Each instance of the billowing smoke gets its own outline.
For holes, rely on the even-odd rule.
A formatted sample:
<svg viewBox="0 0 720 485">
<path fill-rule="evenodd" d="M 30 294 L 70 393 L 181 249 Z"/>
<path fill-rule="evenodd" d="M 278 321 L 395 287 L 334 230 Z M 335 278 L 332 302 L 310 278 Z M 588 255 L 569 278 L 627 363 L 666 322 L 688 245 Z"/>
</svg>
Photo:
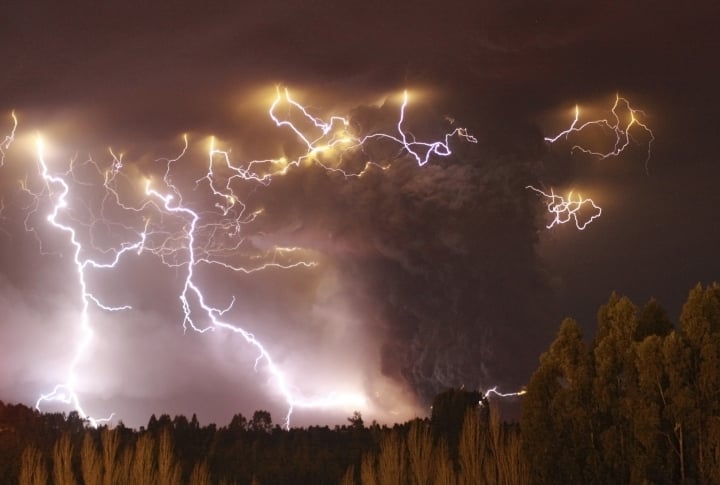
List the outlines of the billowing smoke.
<svg viewBox="0 0 720 485">
<path fill-rule="evenodd" d="M 93 10 L 37 2 L 15 2 L 3 11 L 10 27 L 1 30 L 0 140 L 14 108 L 20 121 L 18 136 L 0 170 L 0 228 L 2 331 L 0 342 L 0 399 L 30 403 L 64 377 L 76 338 L 78 297 L 67 237 L 44 225 L 47 204 L 25 221 L 32 201 L 19 190 L 21 180 L 37 184 L 32 138 L 37 130 L 46 136 L 50 166 L 61 173 L 73 159 L 79 168 L 90 156 L 104 169 L 113 162 L 107 148 L 123 155 L 126 189 L 139 199 L 142 177 L 160 181 L 165 166 L 155 159 L 176 156 L 182 149 L 181 133 L 189 133 L 190 149 L 173 170 L 194 208 L 215 210 L 205 183 L 195 184 L 207 167 L 207 136 L 212 134 L 235 161 L 296 155 L 304 149 L 293 135 L 274 126 L 266 112 L 276 84 L 285 84 L 318 115 L 350 112 L 355 135 L 395 129 L 398 95 L 405 87 L 417 95 L 408 111 L 407 129 L 419 139 L 433 139 L 456 126 L 466 126 L 479 143 L 452 138 L 453 156 L 420 167 L 394 144 L 377 141 L 343 154 L 341 165 L 365 174 L 352 178 L 310 163 L 291 169 L 268 185 L 246 182 L 235 187 L 249 214 L 260 209 L 262 215 L 242 227 L 243 245 L 227 259 L 248 264 L 274 246 L 304 248 L 297 258 L 315 261 L 317 266 L 240 275 L 204 267 L 197 273 L 215 306 L 237 300 L 226 317 L 260 337 L 299 392 L 362 391 L 370 397 L 368 419 L 399 420 L 423 412 L 434 394 L 451 386 L 513 390 L 523 385 L 562 313 L 592 312 L 609 291 L 638 276 L 626 272 L 643 260 L 646 279 L 629 287 L 641 302 L 658 282 L 672 282 L 664 294 L 681 294 L 700 275 L 717 274 L 710 257 L 677 269 L 668 265 L 678 241 L 655 236 L 658 227 L 694 227 L 703 234 L 692 253 L 711 254 L 716 242 L 707 226 L 713 204 L 697 204 L 697 193 L 713 193 L 714 171 L 686 173 L 686 163 L 711 152 L 707 126 L 713 126 L 713 77 L 697 75 L 688 90 L 688 73 L 705 72 L 712 42 L 714 16 L 695 9 L 673 9 L 673 24 L 646 2 L 617 9 L 572 3 L 480 2 L 351 3 L 321 2 L 221 2 L 211 6 L 176 1 L 173 6 L 107 2 Z M 267 407 L 278 422 L 286 408 L 261 365 L 256 373 L 253 350 L 230 333 L 184 334 L 178 295 L 183 273 L 144 253 L 115 272 L 94 271 L 90 282 L 104 302 L 133 305 L 132 311 L 110 314 L 93 309 L 94 340 L 78 367 L 78 390 L 92 415 L 115 412 L 130 425 L 144 424 L 150 413 L 197 413 L 202 421 L 227 422 L 232 414 Z M 600 173 L 608 212 L 590 235 L 544 233 L 543 204 L 525 185 L 567 187 L 582 162 L 547 148 L 535 122 L 540 116 L 618 91 L 638 101 L 659 128 L 657 140 L 679 140 L 650 162 L 659 175 L 648 178 L 640 165 L 621 189 L 616 187 L 618 162 L 589 167 L 578 185 L 596 190 Z M 87 242 L 116 243 L 121 226 L 88 225 L 101 198 L 84 174 L 75 181 L 78 190 L 73 216 Z M 339 409 L 333 414 L 297 410 L 294 423 L 341 422 L 355 409 Z M 542 237 L 553 268 L 547 269 L 538 255 Z M 657 212 L 657 192 L 676 213 Z M 177 234 L 184 221 L 167 218 Z M 566 307 L 553 308 L 561 289 Z M 680 178 L 695 192 L 677 191 Z M 39 230 L 28 234 L 26 221 Z"/>
<path fill-rule="evenodd" d="M 461 137 L 451 138 L 452 157 L 434 157 L 423 167 L 396 143 L 381 138 L 336 154 L 317 155 L 320 163 L 304 162 L 267 182 L 236 180 L 231 182 L 247 214 L 259 214 L 246 219 L 233 239 L 221 231 L 199 232 L 197 242 L 204 251 L 227 245 L 220 259 L 250 267 L 262 264 L 275 247 L 302 248 L 302 255 L 316 264 L 287 270 L 272 268 L 248 275 L 200 265 L 196 274 L 212 304 L 220 308 L 235 300 L 225 319 L 257 335 L 281 366 L 296 392 L 306 396 L 355 391 L 368 396 L 368 415 L 386 421 L 421 414 L 436 393 L 454 385 L 476 388 L 520 386 L 537 355 L 508 354 L 505 349 L 522 346 L 522 339 L 544 338 L 543 330 L 527 323 L 542 317 L 549 291 L 536 257 L 538 202 L 523 189 L 536 179 L 547 154 L 536 130 L 519 127 L 520 132 L 502 140 L 485 133 L 476 145 Z M 150 255 L 140 255 L 111 270 L 92 270 L 87 278 L 94 294 L 112 305 L 131 305 L 134 309 L 118 313 L 91 312 L 94 341 L 77 368 L 78 388 L 97 409 L 111 403 L 120 416 L 138 416 L 138 409 L 159 407 L 166 398 L 183 395 L 186 403 L 177 410 L 191 413 L 203 396 L 219 392 L 227 403 L 208 412 L 225 417 L 238 407 L 266 407 L 282 413 L 282 403 L 268 374 L 253 375 L 254 350 L 232 335 L 183 335 L 181 306 L 177 296 L 183 281 L 183 267 L 172 267 L 176 256 L 164 255 L 168 268 Z M 65 347 L 72 349 L 78 336 L 71 310 L 80 300 L 73 292 L 75 270 L 68 260 L 68 241 L 44 220 L 52 202 L 10 189 L 12 235 L 31 242 L 18 258 L 17 273 L 31 285 L 43 278 L 36 292 L 66 295 L 61 306 L 47 301 L 48 312 L 65 315 L 55 327 L 36 329 L 37 318 L 11 317 L 16 331 L 30 326 L 37 345 L 27 356 L 28 364 L 38 376 L 48 367 L 56 369 L 69 365 L 47 347 L 59 330 L 66 336 Z M 65 221 L 77 227 L 77 237 L 93 256 L 102 259 L 103 248 L 116 247 L 149 219 L 116 203 L 103 186 L 104 167 L 119 163 L 115 150 L 104 156 L 72 157 L 61 144 L 48 154 L 52 167 L 72 167 L 71 198 Z M 168 179 L 183 193 L 184 202 L 205 216 L 219 211 L 206 179 L 207 154 L 192 144 L 189 152 L 172 164 Z M 168 159 L 145 155 L 122 160 L 122 177 L 116 188 L 125 204 L 138 206 L 143 178 L 161 180 Z M 350 113 L 350 128 L 356 136 L 396 131 L 400 104 L 392 97 L 377 105 L 361 105 Z M 440 117 L 438 103 L 408 108 L 405 129 L 419 139 L 433 139 L 453 130 L 457 122 L 449 115 Z M 266 146 L 251 143 L 245 151 L 279 149 L 287 159 L 294 160 L 305 150 L 292 132 L 283 132 L 264 119 Z M 166 233 L 168 248 L 181 245 L 187 222 L 168 213 L 153 223 Z M 20 151 L 24 144 L 20 136 L 16 157 L 30 160 L 26 167 L 30 185 L 39 183 L 31 154 Z M 47 387 L 63 380 L 35 376 L 24 383 Z M 27 261 L 44 258 L 51 264 L 34 273 Z M 229 175 L 219 166 L 213 176 L 222 181 Z M 244 155 L 232 153 L 232 140 L 225 143 L 232 158 Z M 229 385 L 239 392 L 220 392 Z M 480 133 L 482 122 L 470 129 Z"/>
<path fill-rule="evenodd" d="M 540 225 L 538 201 L 523 188 L 529 183 L 536 183 L 540 175 L 546 183 L 563 181 L 544 165 L 558 165 L 562 160 L 551 160 L 536 129 L 492 115 L 477 117 L 474 133 L 481 133 L 478 145 L 454 139 L 455 155 L 420 167 L 404 153 L 388 154 L 371 142 L 362 152 L 348 155 L 377 163 L 358 178 L 349 178 L 317 168 L 293 172 L 269 186 L 266 203 L 268 219 L 277 227 L 290 228 L 283 233 L 321 251 L 350 291 L 344 296 L 366 332 L 379 348 L 379 370 L 400 386 L 411 388 L 421 404 L 427 405 L 436 393 L 452 386 L 486 388 L 496 384 L 510 388 L 519 387 L 538 357 L 536 352 L 518 353 L 507 349 L 528 348 L 524 342 L 548 339 L 546 321 L 553 308 L 549 285 L 535 251 Z M 384 105 L 355 110 L 353 120 L 357 126 L 391 128 L 396 113 Z M 447 129 L 448 120 L 438 119 L 436 113 L 420 112 L 420 119 L 413 119 L 418 130 Z M 481 131 L 492 123 L 502 124 L 504 136 L 496 138 Z"/>
</svg>

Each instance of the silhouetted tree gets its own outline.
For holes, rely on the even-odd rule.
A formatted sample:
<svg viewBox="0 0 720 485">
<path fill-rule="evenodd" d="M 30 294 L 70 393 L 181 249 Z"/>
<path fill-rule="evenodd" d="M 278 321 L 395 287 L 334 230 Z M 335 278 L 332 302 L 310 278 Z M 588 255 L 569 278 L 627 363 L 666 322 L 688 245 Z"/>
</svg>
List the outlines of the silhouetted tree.
<svg viewBox="0 0 720 485">
<path fill-rule="evenodd" d="M 104 471 L 103 474 L 104 477 L 103 482 L 104 485 L 113 485 L 117 483 L 118 479 L 118 471 L 116 466 L 118 458 L 119 436 L 121 429 L 117 429 L 111 430 L 106 428 L 102 431 L 101 436 L 102 459 Z"/>
<path fill-rule="evenodd" d="M 233 416 L 229 425 L 228 429 L 233 432 L 237 432 L 244 431 L 248 429 L 248 423 L 247 419 L 242 414 L 238 413 Z"/>
<path fill-rule="evenodd" d="M 19 480 L 19 485 L 47 485 L 48 475 L 45 460 L 41 451 L 33 445 L 27 447 L 23 453 L 21 458 Z"/>
<path fill-rule="evenodd" d="M 433 478 L 432 473 L 434 448 L 433 439 L 429 423 L 420 419 L 416 419 L 411 423 L 407 438 L 407 446 L 409 462 L 409 474 L 412 478 L 413 483 L 420 485 L 431 484 Z"/>
<path fill-rule="evenodd" d="M 658 301 L 653 298 L 644 306 L 639 317 L 634 339 L 637 341 L 642 341 L 647 337 L 653 335 L 662 337 L 667 335 L 675 328 L 668 317 L 666 312 L 661 306 Z"/>
<path fill-rule="evenodd" d="M 81 464 L 82 478 L 84 485 L 102 485 L 103 473 L 103 465 L 102 460 L 93 436 L 91 433 L 86 432 L 83 439 L 81 453 Z"/>
<path fill-rule="evenodd" d="M 637 380 L 635 336 L 638 328 L 637 307 L 627 298 L 612 294 L 607 304 L 602 305 L 598 313 L 598 333 L 593 350 L 595 373 L 593 383 L 593 402 L 597 406 L 598 442 L 602 457 L 600 464 L 603 470 L 599 478 L 607 483 L 628 483 L 630 478 L 630 465 L 634 460 L 637 449 L 631 425 L 633 411 L 630 404 L 637 390 Z"/>
<path fill-rule="evenodd" d="M 350 424 L 351 428 L 356 429 L 363 429 L 364 427 L 364 421 L 363 421 L 361 413 L 359 411 L 355 411 L 351 417 L 347 418 L 347 419 Z"/>
<path fill-rule="evenodd" d="M 684 400 L 686 405 L 694 407 L 694 411 L 688 410 L 684 422 L 685 432 L 683 439 L 686 455 L 695 465 L 686 467 L 685 472 L 702 483 L 720 482 L 720 284 L 715 283 L 705 288 L 698 284 L 690 293 L 680 316 L 682 345 L 690 349 L 685 362 L 688 368 L 685 376 L 687 391 L 692 397 Z"/>
<path fill-rule="evenodd" d="M 252 418 L 249 424 L 249 428 L 253 431 L 269 433 L 272 431 L 272 420 L 271 415 L 268 411 L 262 410 L 256 410 L 253 414 Z"/>
<path fill-rule="evenodd" d="M 53 483 L 56 485 L 75 485 L 77 482 L 73 469 L 72 462 L 72 446 L 69 434 L 65 432 L 55 443 L 53 447 L 52 458 L 52 471 Z"/>
<path fill-rule="evenodd" d="M 653 483 L 672 483 L 679 475 L 676 456 L 672 445 L 674 422 L 669 418 L 668 409 L 670 394 L 667 366 L 675 364 L 667 361 L 663 353 L 665 337 L 658 335 L 649 335 L 637 346 L 638 393 L 632 404 L 634 411 L 632 426 L 634 434 L 640 445 L 638 452 L 632 465 L 632 481 L 639 482 L 646 479 Z"/>
<path fill-rule="evenodd" d="M 531 377 L 523 401 L 523 413 L 521 421 L 524 450 L 533 471 L 533 483 L 591 483 L 593 479 L 595 456 L 592 440 L 593 434 L 591 396 L 592 367 L 590 354 L 582 337 L 579 326 L 575 320 L 565 318 L 549 351 L 541 356 L 539 367 Z"/>
<path fill-rule="evenodd" d="M 447 442 L 452 457 L 457 458 L 457 447 L 466 412 L 469 409 L 475 409 L 482 405 L 487 411 L 487 401 L 481 393 L 477 391 L 468 391 L 460 389 L 450 389 L 439 394 L 434 399 L 432 404 L 431 425 L 436 437 L 444 438 Z"/>
</svg>

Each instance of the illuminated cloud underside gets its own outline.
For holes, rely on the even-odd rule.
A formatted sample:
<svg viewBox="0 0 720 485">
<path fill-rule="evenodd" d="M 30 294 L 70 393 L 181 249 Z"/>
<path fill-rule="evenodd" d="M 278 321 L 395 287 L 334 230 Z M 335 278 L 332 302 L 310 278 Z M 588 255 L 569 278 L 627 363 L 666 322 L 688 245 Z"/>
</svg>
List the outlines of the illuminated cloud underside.
<svg viewBox="0 0 720 485">
<path fill-rule="evenodd" d="M 235 302 L 235 296 L 222 307 L 209 302 L 212 298 L 195 276 L 199 268 L 216 266 L 231 272 L 249 274 L 270 269 L 312 269 L 318 262 L 301 258 L 310 251 L 300 247 L 273 246 L 260 252 L 254 251 L 240 263 L 234 262 L 253 245 L 248 229 L 263 212 L 261 208 L 249 212 L 238 191 L 237 184 L 267 185 L 275 178 L 286 174 L 288 169 L 310 163 L 346 177 L 361 177 L 369 168 L 385 168 L 369 160 L 362 171 L 352 172 L 342 166 L 342 154 L 360 151 L 369 143 L 388 142 L 397 146 L 398 156 L 412 156 L 420 167 L 432 158 L 451 155 L 450 139 L 455 136 L 470 142 L 476 140 L 462 128 L 455 128 L 440 141 L 430 142 L 419 141 L 403 127 L 409 93 L 404 93 L 396 127 L 397 133 L 372 133 L 359 136 L 350 132 L 348 118 L 333 116 L 326 122 L 315 116 L 291 98 L 289 92 L 279 90 L 268 114 L 278 127 L 288 127 L 303 143 L 308 151 L 294 160 L 280 159 L 256 160 L 235 166 L 227 151 L 217 149 L 212 140 L 207 173 L 196 179 L 193 190 L 209 190 L 208 198 L 215 210 L 193 209 L 193 203 L 187 203 L 184 188 L 174 178 L 176 164 L 182 163 L 188 149 L 188 139 L 178 157 L 156 161 L 164 168 L 161 179 L 155 183 L 147 176 L 144 181 L 144 194 L 129 201 L 125 192 L 128 188 L 123 159 L 112 152 L 112 163 L 106 170 L 92 160 L 79 164 L 72 162 L 65 172 L 53 173 L 46 160 L 44 140 L 37 138 L 37 163 L 41 183 L 38 188 L 22 187 L 32 201 L 25 227 L 36 234 L 40 232 L 31 220 L 46 203 L 50 207 L 46 219 L 56 229 L 66 234 L 73 249 L 73 258 L 81 302 L 79 321 L 81 335 L 76 343 L 65 381 L 37 399 L 38 410 L 43 402 L 57 401 L 70 405 L 93 424 L 111 419 L 90 417 L 83 407 L 77 388 L 83 377 L 82 361 L 92 341 L 94 332 L 89 313 L 92 306 L 107 312 L 131 310 L 129 305 L 108 306 L 95 294 L 88 283 L 89 272 L 117 270 L 126 259 L 148 253 L 158 256 L 164 265 L 184 274 L 182 287 L 178 295 L 182 309 L 184 329 L 200 333 L 223 330 L 238 334 L 256 351 L 254 370 L 264 373 L 288 406 L 284 424 L 289 427 L 294 408 L 367 408 L 369 399 L 362 390 L 342 390 L 308 397 L 299 385 L 291 382 L 257 335 L 226 319 Z M 88 168 L 95 179 L 102 178 L 101 201 L 98 208 L 86 206 L 85 221 L 80 222 L 72 205 L 72 186 L 93 183 L 82 180 Z M 111 246 L 95 244 L 93 227 L 105 226 L 114 238 L 126 236 Z M 286 119 L 275 115 L 281 104 L 287 111 Z M 6 149 L 12 140 L 11 134 L 3 144 Z M 112 218 L 117 213 L 122 214 L 122 221 Z M 80 232 L 89 227 L 87 239 Z"/>
</svg>

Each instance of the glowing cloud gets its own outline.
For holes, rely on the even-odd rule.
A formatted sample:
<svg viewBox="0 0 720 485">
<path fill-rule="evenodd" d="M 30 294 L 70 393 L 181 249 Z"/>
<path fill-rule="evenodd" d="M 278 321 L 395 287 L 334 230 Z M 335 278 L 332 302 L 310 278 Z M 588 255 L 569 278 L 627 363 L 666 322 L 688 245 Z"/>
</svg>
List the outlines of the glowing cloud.
<svg viewBox="0 0 720 485">
<path fill-rule="evenodd" d="M 532 186 L 527 186 L 526 188 L 534 191 L 546 199 L 547 210 L 552 216 L 552 220 L 546 227 L 549 229 L 555 226 L 567 223 L 572 221 L 578 230 L 583 230 L 593 221 L 601 216 L 603 210 L 590 198 L 585 199 L 579 194 L 574 194 L 571 190 L 566 197 L 555 194 L 552 188 L 549 194 Z"/>
<path fill-rule="evenodd" d="M 645 161 L 645 168 L 648 172 L 648 163 L 651 156 L 651 148 L 655 137 L 652 131 L 642 120 L 647 117 L 643 111 L 633 108 L 628 100 L 618 94 L 610 111 L 610 116 L 580 123 L 580 108 L 576 105 L 574 119 L 570 126 L 553 137 L 545 137 L 545 141 L 552 144 L 561 139 L 567 140 L 571 136 L 577 136 L 594 127 L 599 127 L 609 133 L 610 149 L 604 151 L 588 148 L 579 143 L 573 145 L 572 151 L 578 151 L 601 159 L 605 159 L 619 156 L 635 139 L 631 132 L 638 130 L 645 134 L 647 147 Z"/>
<path fill-rule="evenodd" d="M 568 128 L 553 136 L 544 138 L 546 142 L 553 144 L 561 140 L 568 140 L 571 136 L 576 137 L 596 126 L 608 133 L 611 149 L 603 151 L 586 147 L 579 143 L 574 144 L 571 149 L 572 153 L 578 151 L 600 159 L 605 159 L 621 155 L 635 139 L 630 129 L 639 130 L 645 134 L 646 144 L 645 171 L 649 171 L 648 165 L 651 155 L 651 150 L 654 135 L 651 129 L 642 121 L 646 116 L 643 111 L 633 108 L 628 100 L 617 94 L 609 117 L 580 122 L 580 108 L 576 104 L 574 119 Z M 574 198 L 572 191 L 565 197 L 555 194 L 553 188 L 549 194 L 532 186 L 527 186 L 526 189 L 531 189 L 546 199 L 547 210 L 553 217 L 547 228 L 573 221 L 578 230 L 583 230 L 592 222 L 601 216 L 603 210 L 591 199 L 584 199 L 577 193 Z"/>
<path fill-rule="evenodd" d="M 403 127 L 408 97 L 404 92 L 395 133 L 352 134 L 347 117 L 331 116 L 326 121 L 316 116 L 290 96 L 289 91 L 278 89 L 268 115 L 279 128 L 289 129 L 306 146 L 306 152 L 294 160 L 280 159 L 257 160 L 235 165 L 228 151 L 218 148 L 215 140 L 211 138 L 206 172 L 189 185 L 177 180 L 175 167 L 189 152 L 188 136 L 183 137 L 183 148 L 176 157 L 156 160 L 162 168 L 162 177 L 142 176 L 140 182 L 143 190 L 138 197 L 136 177 L 130 175 L 122 157 L 109 150 L 112 162 L 105 169 L 91 159 L 79 164 L 73 159 L 65 171 L 52 170 L 47 162 L 44 141 L 38 136 L 36 145 L 37 181 L 24 183 L 21 190 L 31 198 L 24 226 L 42 242 L 36 216 L 47 211 L 45 219 L 55 231 L 65 235 L 72 249 L 74 270 L 73 279 L 78 283 L 79 322 L 80 336 L 75 343 L 65 379 L 49 392 L 40 395 L 36 403 L 38 410 L 44 402 L 59 402 L 69 405 L 94 425 L 111 418 L 92 418 L 84 408 L 77 390 L 88 348 L 92 343 L 94 333 L 90 313 L 92 308 L 108 312 L 131 310 L 129 305 L 107 305 L 92 291 L 90 272 L 116 270 L 129 257 L 150 254 L 182 276 L 182 285 L 177 296 L 183 316 L 183 330 L 200 333 L 222 331 L 239 334 L 255 351 L 255 370 L 266 374 L 274 390 L 288 404 L 284 424 L 289 427 L 293 410 L 299 408 L 353 407 L 363 409 L 370 400 L 359 389 L 308 396 L 289 380 L 260 338 L 227 318 L 235 303 L 234 295 L 223 307 L 210 302 L 209 291 L 197 277 L 197 270 L 203 266 L 217 267 L 230 272 L 248 274 L 270 269 L 311 271 L 319 263 L 303 258 L 310 252 L 301 247 L 274 246 L 262 251 L 248 241 L 249 226 L 264 213 L 262 208 L 249 209 L 243 201 L 243 185 L 266 187 L 275 178 L 286 174 L 289 168 L 300 167 L 308 162 L 347 176 L 361 176 L 371 162 L 362 171 L 347 171 L 342 166 L 342 154 L 378 140 L 386 140 L 398 146 L 398 152 L 424 166 L 433 158 L 451 155 L 450 138 L 456 136 L 464 141 L 477 142 L 464 128 L 455 128 L 439 141 L 420 141 Z M 82 195 L 73 196 L 74 191 L 89 186 L 100 191 L 98 202 L 82 201 Z M 92 232 L 98 224 L 110 229 L 110 241 L 99 245 Z M 17 121 L 13 113 L 14 128 L 0 146 L 4 152 L 14 138 Z M 277 114 L 281 105 L 287 110 L 286 118 Z M 331 166 L 320 156 L 334 158 Z"/>
</svg>

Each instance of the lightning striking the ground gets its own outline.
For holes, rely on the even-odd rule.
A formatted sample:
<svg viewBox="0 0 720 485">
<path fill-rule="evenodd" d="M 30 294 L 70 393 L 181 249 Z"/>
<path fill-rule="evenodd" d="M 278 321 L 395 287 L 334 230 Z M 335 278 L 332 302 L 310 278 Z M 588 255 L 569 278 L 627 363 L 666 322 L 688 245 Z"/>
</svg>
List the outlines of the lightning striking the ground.
<svg viewBox="0 0 720 485">
<path fill-rule="evenodd" d="M 409 94 L 404 92 L 394 133 L 375 132 L 367 134 L 353 133 L 349 118 L 337 116 L 321 119 L 291 97 L 288 90 L 278 88 L 276 98 L 269 108 L 269 115 L 278 128 L 288 128 L 305 147 L 305 151 L 290 161 L 284 157 L 234 164 L 228 151 L 218 148 L 214 138 L 210 145 L 206 172 L 189 183 L 180 177 L 175 167 L 188 157 L 189 141 L 185 135 L 182 151 L 176 157 L 156 160 L 160 175 L 145 175 L 138 184 L 136 171 L 129 170 L 122 157 L 109 150 L 111 160 L 107 168 L 90 158 L 82 163 L 73 158 L 63 171 L 52 168 L 57 162 L 47 160 L 45 141 L 38 135 L 36 145 L 37 172 L 21 183 L 22 193 L 29 198 L 24 227 L 35 235 L 43 253 L 46 230 L 41 223 L 42 219 L 56 232 L 65 235 L 73 256 L 72 280 L 77 282 L 79 313 L 76 338 L 65 378 L 48 393 L 41 394 L 36 403 L 38 410 L 46 402 L 58 402 L 70 406 L 94 426 L 111 419 L 91 417 L 82 404 L 79 391 L 95 330 L 92 323 L 94 312 L 132 311 L 132 307 L 119 302 L 112 305 L 105 303 L 92 287 L 93 275 L 99 272 L 116 270 L 129 258 L 151 255 L 180 275 L 182 282 L 177 294 L 184 330 L 200 333 L 222 331 L 240 335 L 255 351 L 255 370 L 266 375 L 275 391 L 288 405 L 284 425 L 289 428 L 292 411 L 301 408 L 353 407 L 363 409 L 369 398 L 360 390 L 345 390 L 309 397 L 289 379 L 258 336 L 228 318 L 235 303 L 235 296 L 221 305 L 211 302 L 215 298 L 197 276 L 199 268 L 210 267 L 241 274 L 272 270 L 311 271 L 318 265 L 307 248 L 276 246 L 261 250 L 251 225 L 263 215 L 263 207 L 250 207 L 242 200 L 247 192 L 267 186 L 272 180 L 307 164 L 315 164 L 348 177 L 359 177 L 372 167 L 387 169 L 368 158 L 363 168 L 355 170 L 343 168 L 343 154 L 360 152 L 369 144 L 381 140 L 396 145 L 398 157 L 409 157 L 422 167 L 434 157 L 445 157 L 451 154 L 450 139 L 454 137 L 473 144 L 477 141 L 463 128 L 452 129 L 439 141 L 420 141 L 404 127 Z M 18 121 L 13 112 L 13 129 L 0 145 L 3 158 L 15 136 Z M 281 108 L 286 110 L 285 117 L 278 114 Z"/>
<path fill-rule="evenodd" d="M 39 173 L 45 185 L 41 192 L 34 192 L 26 187 L 22 187 L 38 204 L 43 196 L 53 201 L 52 211 L 47 215 L 47 221 L 56 229 L 67 234 L 73 250 L 73 259 L 77 281 L 79 285 L 81 305 L 79 327 L 81 332 L 70 364 L 66 382 L 59 384 L 49 393 L 40 395 L 36 403 L 38 410 L 42 401 L 58 401 L 72 406 L 82 418 L 88 419 L 93 426 L 113 418 L 93 418 L 86 413 L 75 390 L 79 378 L 78 371 L 79 362 L 93 338 L 93 331 L 89 316 L 89 308 L 93 304 L 105 311 L 118 311 L 131 309 L 128 305 L 118 306 L 109 306 L 104 304 L 89 290 L 87 282 L 87 269 L 111 269 L 116 267 L 124 254 L 131 251 L 141 252 L 145 237 L 144 233 L 138 234 L 138 241 L 131 243 L 123 243 L 119 249 L 115 250 L 107 262 L 101 262 L 83 257 L 84 248 L 74 227 L 60 221 L 59 215 L 68 205 L 68 198 L 70 187 L 62 175 L 52 175 L 45 160 L 43 139 L 37 137 L 37 157 Z M 30 213 L 32 214 L 38 207 L 36 206 Z"/>
</svg>

